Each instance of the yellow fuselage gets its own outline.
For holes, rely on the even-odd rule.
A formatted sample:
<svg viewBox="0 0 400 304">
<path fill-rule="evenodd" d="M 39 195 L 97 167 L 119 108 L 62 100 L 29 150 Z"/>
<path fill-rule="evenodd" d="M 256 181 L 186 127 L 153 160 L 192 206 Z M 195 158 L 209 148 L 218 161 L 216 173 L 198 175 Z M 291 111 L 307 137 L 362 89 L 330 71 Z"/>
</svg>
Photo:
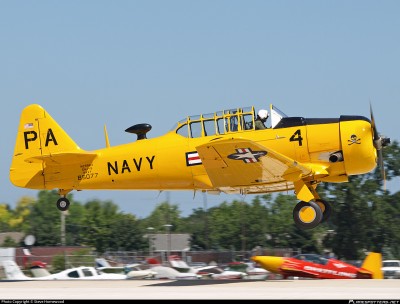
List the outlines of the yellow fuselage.
<svg viewBox="0 0 400 304">
<path fill-rule="evenodd" d="M 192 190 L 221 191 L 212 182 L 196 149 L 199 146 L 225 139 L 240 139 L 250 141 L 267 150 L 274 151 L 292 160 L 310 168 L 310 173 L 303 179 L 312 182 L 346 182 L 349 175 L 365 174 L 375 168 L 377 155 L 373 143 L 371 124 L 365 117 L 355 116 L 343 116 L 339 119 L 320 119 L 284 118 L 276 127 L 263 130 L 254 130 L 254 110 L 234 117 L 239 121 L 247 114 L 248 127 L 240 126 L 234 130 L 225 123 L 224 132 L 218 132 L 218 119 L 227 121 L 235 115 L 227 114 L 221 117 L 207 118 L 202 116 L 197 120 L 189 119 L 178 124 L 175 129 L 157 138 L 143 139 L 122 145 L 110 147 L 88 152 L 80 149 L 46 112 L 39 106 L 33 105 L 26 108 L 22 114 L 13 158 L 10 171 L 10 179 L 16 186 L 35 189 L 64 189 L 68 190 L 103 189 L 158 190 Z M 282 184 L 282 177 L 279 187 L 274 187 L 274 179 L 263 181 L 260 171 L 260 178 L 255 178 L 251 185 L 239 184 L 233 177 L 229 187 L 245 193 L 248 187 L 253 187 L 251 192 L 269 192 L 295 189 L 290 179 Z M 198 134 L 194 135 L 194 123 L 203 125 Z M 211 124 L 212 136 L 205 127 L 206 123 Z M 258 191 L 254 186 L 261 186 Z"/>
</svg>

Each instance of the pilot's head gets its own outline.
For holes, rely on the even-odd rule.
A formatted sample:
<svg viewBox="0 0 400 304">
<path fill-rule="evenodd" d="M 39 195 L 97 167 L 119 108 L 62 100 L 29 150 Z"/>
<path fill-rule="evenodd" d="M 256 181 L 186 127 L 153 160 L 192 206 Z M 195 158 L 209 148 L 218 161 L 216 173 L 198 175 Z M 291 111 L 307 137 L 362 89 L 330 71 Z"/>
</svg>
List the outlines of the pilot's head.
<svg viewBox="0 0 400 304">
<path fill-rule="evenodd" d="M 269 116 L 269 115 L 268 111 L 264 109 L 260 109 L 258 112 L 258 117 L 264 122 L 266 121 Z"/>
</svg>

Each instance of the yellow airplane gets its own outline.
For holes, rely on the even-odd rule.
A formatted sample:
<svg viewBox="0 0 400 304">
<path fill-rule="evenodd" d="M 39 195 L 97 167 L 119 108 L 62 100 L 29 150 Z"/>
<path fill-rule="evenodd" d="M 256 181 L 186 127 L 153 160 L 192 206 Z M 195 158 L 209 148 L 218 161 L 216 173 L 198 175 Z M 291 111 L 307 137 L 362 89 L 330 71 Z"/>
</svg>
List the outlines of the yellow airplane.
<svg viewBox="0 0 400 304">
<path fill-rule="evenodd" d="M 348 181 L 348 176 L 369 173 L 379 164 L 383 165 L 381 154 L 382 148 L 390 143 L 390 139 L 379 135 L 376 129 L 371 108 L 371 120 L 362 116 L 341 116 L 337 118 L 315 118 L 289 117 L 271 104 L 269 109 L 271 127 L 263 130 L 255 130 L 256 115 L 254 107 L 234 108 L 213 113 L 187 117 L 176 124 L 174 128 L 164 135 L 154 138 L 147 138 L 147 132 L 151 130 L 150 124 L 137 124 L 124 131 L 138 135 L 131 143 L 111 147 L 105 126 L 105 148 L 89 151 L 82 150 L 40 105 L 32 104 L 22 110 L 14 153 L 10 169 L 10 180 L 15 186 L 33 189 L 58 189 L 61 198 L 57 201 L 57 208 L 62 211 L 67 210 L 70 203 L 65 195 L 74 190 L 100 189 L 119 190 L 185 190 L 200 191 L 215 194 L 222 193 L 259 194 L 294 190 L 300 202 L 294 207 L 293 216 L 295 224 L 302 229 L 311 229 L 328 218 L 331 210 L 330 204 L 319 196 L 316 190 L 318 184 L 322 182 L 342 183 Z"/>
</svg>

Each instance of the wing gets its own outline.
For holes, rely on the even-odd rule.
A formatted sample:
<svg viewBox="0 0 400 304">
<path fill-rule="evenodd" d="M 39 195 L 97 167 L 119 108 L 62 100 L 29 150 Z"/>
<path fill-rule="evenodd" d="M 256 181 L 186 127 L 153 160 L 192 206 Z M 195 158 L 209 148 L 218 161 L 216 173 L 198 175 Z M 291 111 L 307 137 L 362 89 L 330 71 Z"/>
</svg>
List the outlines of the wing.
<svg viewBox="0 0 400 304">
<path fill-rule="evenodd" d="M 235 192 L 239 189 L 243 190 L 247 193 L 272 192 L 290 190 L 294 189 L 294 183 L 299 180 L 314 173 L 313 166 L 302 164 L 271 149 L 250 140 L 231 138 L 233 139 L 216 140 L 200 146 L 196 147 L 200 157 L 210 179 L 214 186 L 224 192 Z"/>
<path fill-rule="evenodd" d="M 318 278 L 321 276 L 317 274 L 312 272 L 307 271 L 303 269 L 302 270 L 288 266 L 282 266 L 280 269 L 282 273 L 286 275 L 287 276 L 294 276 L 303 277 L 314 278 Z"/>
</svg>

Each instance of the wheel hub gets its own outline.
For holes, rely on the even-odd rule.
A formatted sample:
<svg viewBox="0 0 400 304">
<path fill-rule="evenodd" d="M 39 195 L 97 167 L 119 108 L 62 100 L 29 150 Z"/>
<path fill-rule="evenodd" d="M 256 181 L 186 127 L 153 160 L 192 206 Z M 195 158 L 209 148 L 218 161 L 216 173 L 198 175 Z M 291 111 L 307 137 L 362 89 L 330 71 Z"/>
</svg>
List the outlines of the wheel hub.
<svg viewBox="0 0 400 304">
<path fill-rule="evenodd" d="M 308 206 L 304 206 L 306 207 L 302 207 L 299 212 L 299 218 L 302 222 L 306 223 L 310 223 L 315 220 L 316 216 L 316 212 L 315 211 L 312 207 Z"/>
</svg>

